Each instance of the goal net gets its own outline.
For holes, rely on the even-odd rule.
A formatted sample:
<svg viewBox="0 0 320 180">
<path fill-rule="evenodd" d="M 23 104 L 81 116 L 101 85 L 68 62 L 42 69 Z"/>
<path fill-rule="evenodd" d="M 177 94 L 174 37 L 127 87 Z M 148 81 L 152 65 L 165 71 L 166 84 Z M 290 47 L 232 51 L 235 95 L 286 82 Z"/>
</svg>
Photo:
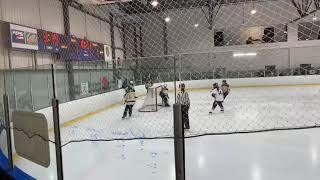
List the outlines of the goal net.
<svg viewBox="0 0 320 180">
<path fill-rule="evenodd" d="M 161 98 L 159 94 L 161 89 L 161 86 L 156 86 L 158 87 L 150 87 L 146 96 L 144 100 L 144 102 L 142 106 L 139 110 L 141 112 L 154 112 L 158 111 L 159 107 L 162 103 L 160 102 L 162 102 Z"/>
</svg>

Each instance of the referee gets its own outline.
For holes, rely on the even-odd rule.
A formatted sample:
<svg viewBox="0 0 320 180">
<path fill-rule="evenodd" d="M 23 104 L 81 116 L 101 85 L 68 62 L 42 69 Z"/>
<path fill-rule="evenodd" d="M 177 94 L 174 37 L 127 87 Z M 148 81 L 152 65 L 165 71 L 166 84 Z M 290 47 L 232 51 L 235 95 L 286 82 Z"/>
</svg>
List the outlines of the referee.
<svg viewBox="0 0 320 180">
<path fill-rule="evenodd" d="M 184 128 L 186 129 L 190 129 L 189 118 L 188 112 L 190 107 L 190 101 L 188 93 L 185 90 L 185 83 L 184 85 L 183 83 L 179 85 L 180 91 L 178 94 L 177 99 L 177 104 L 179 104 L 181 105 L 182 113 L 182 119 L 184 123 Z"/>
</svg>

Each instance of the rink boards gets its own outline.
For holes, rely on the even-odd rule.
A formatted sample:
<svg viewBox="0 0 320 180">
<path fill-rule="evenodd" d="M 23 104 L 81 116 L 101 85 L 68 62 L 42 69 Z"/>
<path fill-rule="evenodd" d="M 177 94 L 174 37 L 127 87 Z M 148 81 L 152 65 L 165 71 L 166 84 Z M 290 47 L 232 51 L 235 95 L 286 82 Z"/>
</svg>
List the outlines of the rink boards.
<svg viewBox="0 0 320 180">
<path fill-rule="evenodd" d="M 124 92 L 122 89 L 102 94 L 65 103 L 60 104 L 60 122 L 63 128 L 64 127 L 74 123 L 82 120 L 91 115 L 104 111 L 113 107 L 119 105 L 123 97 Z M 313 76 L 289 76 L 254 78 L 230 79 L 226 79 L 232 88 L 259 87 L 287 86 L 297 86 L 320 85 L 320 75 L 315 75 Z M 221 83 L 222 79 L 211 79 L 207 80 L 182 81 L 186 86 L 187 90 L 196 90 L 207 89 L 211 88 L 213 83 L 216 82 Z M 37 111 L 38 112 L 44 114 L 48 120 L 48 125 L 50 129 L 53 127 L 52 113 L 52 109 L 53 108 L 50 107 Z M 144 85 L 136 86 L 135 89 L 138 96 L 145 95 L 146 91 Z M 154 84 L 156 85 L 167 84 L 170 91 L 174 91 L 174 82 L 166 82 L 164 83 Z M 176 82 L 178 91 L 178 86 L 180 82 Z"/>
</svg>

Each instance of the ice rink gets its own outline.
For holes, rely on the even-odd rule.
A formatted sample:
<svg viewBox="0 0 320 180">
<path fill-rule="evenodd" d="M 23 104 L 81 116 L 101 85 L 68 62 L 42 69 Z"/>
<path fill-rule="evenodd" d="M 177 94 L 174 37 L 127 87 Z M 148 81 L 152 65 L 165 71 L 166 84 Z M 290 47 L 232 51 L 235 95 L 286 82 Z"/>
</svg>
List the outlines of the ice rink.
<svg viewBox="0 0 320 180">
<path fill-rule="evenodd" d="M 188 180 L 207 180 L 211 179 L 228 180 L 232 179 L 245 180 L 280 180 L 287 179 L 294 180 L 303 179 L 314 180 L 320 177 L 320 143 L 319 139 L 320 129 L 308 129 L 306 130 L 277 131 L 258 133 L 208 136 L 186 139 L 186 170 Z M 195 136 L 210 133 L 230 133 L 244 131 L 256 131 L 273 129 L 294 128 L 304 126 L 316 126 L 320 121 L 320 86 L 288 86 L 283 87 L 233 88 L 225 103 L 225 113 L 220 113 L 218 107 L 212 116 L 208 114 L 213 100 L 208 89 L 189 91 L 191 100 L 190 118 L 191 130 L 186 132 L 186 136 Z M 105 179 L 126 180 L 130 179 L 149 180 L 175 180 L 173 139 L 158 139 L 156 140 L 143 140 L 100 142 L 90 142 L 71 143 L 63 147 L 64 173 L 66 179 Z M 105 111 L 89 116 L 78 122 L 62 128 L 62 144 L 78 140 L 101 140 L 134 138 L 173 137 L 173 129 L 172 108 L 161 108 L 158 112 L 146 113 L 138 113 L 138 108 L 142 105 L 143 97 L 136 103 L 132 118 L 121 119 L 124 107 L 120 105 L 111 107 Z M 16 159 L 15 164 L 29 174 L 38 179 L 55 179 L 56 173 L 54 158 L 54 147 L 51 143 L 52 165 L 46 169 L 28 162 L 21 158 Z M 170 97 L 171 104 L 175 101 L 172 93 Z"/>
</svg>

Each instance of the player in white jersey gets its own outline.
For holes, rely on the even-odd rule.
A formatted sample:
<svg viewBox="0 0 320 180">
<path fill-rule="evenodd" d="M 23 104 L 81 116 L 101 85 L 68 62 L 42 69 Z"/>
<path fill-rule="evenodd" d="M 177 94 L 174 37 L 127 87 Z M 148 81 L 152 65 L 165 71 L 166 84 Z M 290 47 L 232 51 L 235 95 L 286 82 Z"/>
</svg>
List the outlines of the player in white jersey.
<svg viewBox="0 0 320 180">
<path fill-rule="evenodd" d="M 216 100 L 213 103 L 212 107 L 212 111 L 208 112 L 211 114 L 215 109 L 218 105 L 219 105 L 221 112 L 224 112 L 223 102 L 224 100 L 223 92 L 221 88 L 219 87 L 217 83 L 215 83 L 213 84 L 213 88 L 211 92 L 212 97 Z"/>
</svg>

